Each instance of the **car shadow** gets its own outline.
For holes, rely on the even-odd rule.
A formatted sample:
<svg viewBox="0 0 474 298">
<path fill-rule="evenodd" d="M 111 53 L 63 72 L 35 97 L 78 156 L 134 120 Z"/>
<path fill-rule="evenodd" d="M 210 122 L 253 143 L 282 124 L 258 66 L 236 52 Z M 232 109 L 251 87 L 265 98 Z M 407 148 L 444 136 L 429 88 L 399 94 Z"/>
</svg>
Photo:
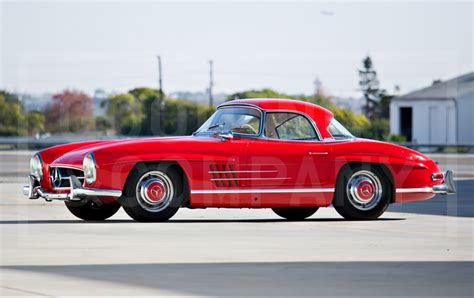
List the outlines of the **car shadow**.
<svg viewBox="0 0 474 298">
<path fill-rule="evenodd" d="M 132 220 L 119 220 L 97 221 L 93 221 L 73 220 L 1 220 L 0 225 L 13 225 L 17 224 L 20 225 L 24 224 L 26 225 L 55 224 L 103 224 L 124 223 L 128 223 L 135 222 Z"/>
<path fill-rule="evenodd" d="M 181 219 L 171 220 L 162 223 L 170 223 L 168 224 L 175 223 L 281 223 L 304 222 L 344 222 L 349 220 L 342 218 L 310 218 L 303 220 L 295 220 L 291 221 L 283 219 Z M 401 220 L 405 220 L 405 218 L 380 218 L 375 220 L 364 220 L 367 221 L 382 221 Z"/>
<path fill-rule="evenodd" d="M 181 224 L 204 223 L 284 223 L 307 222 L 344 222 L 349 221 L 342 218 L 311 218 L 306 220 L 294 221 L 290 221 L 283 219 L 176 219 L 163 222 L 156 222 L 153 224 Z M 100 221 L 67 220 L 1 220 L 0 225 L 31 225 L 52 224 L 50 225 L 59 224 L 108 224 L 131 223 L 141 224 L 133 220 L 121 219 L 110 219 L 112 220 Z M 380 218 L 375 220 L 362 220 L 365 221 L 371 221 L 375 222 L 380 221 L 392 221 L 405 220 L 405 218 Z"/>
</svg>

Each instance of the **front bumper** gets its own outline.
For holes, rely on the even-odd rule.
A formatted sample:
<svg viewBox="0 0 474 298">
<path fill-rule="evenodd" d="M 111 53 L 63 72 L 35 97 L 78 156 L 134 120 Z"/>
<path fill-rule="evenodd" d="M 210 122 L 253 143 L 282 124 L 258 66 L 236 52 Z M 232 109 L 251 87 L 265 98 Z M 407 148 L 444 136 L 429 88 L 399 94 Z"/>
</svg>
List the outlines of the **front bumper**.
<svg viewBox="0 0 474 298">
<path fill-rule="evenodd" d="M 76 176 L 69 176 L 70 184 L 69 191 L 64 193 L 49 193 L 44 191 L 41 187 L 36 185 L 36 179 L 30 175 L 29 178 L 29 185 L 23 187 L 23 193 L 30 199 L 35 199 L 42 198 L 48 201 L 58 200 L 63 201 L 79 201 L 92 197 L 120 197 L 123 193 L 119 190 L 91 189 L 87 188 L 83 188 L 81 183 Z"/>
<path fill-rule="evenodd" d="M 449 170 L 444 173 L 444 179 L 442 184 L 433 186 L 432 188 L 432 192 L 434 193 L 447 195 L 448 194 L 454 194 L 456 193 L 455 184 L 454 186 L 453 171 Z"/>
</svg>

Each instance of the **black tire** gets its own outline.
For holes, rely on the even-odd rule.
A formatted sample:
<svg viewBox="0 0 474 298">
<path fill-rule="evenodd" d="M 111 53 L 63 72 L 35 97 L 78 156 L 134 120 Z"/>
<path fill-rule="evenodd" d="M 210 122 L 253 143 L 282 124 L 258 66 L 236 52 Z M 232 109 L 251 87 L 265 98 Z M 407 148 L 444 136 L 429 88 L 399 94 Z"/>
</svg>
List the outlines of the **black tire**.
<svg viewBox="0 0 474 298">
<path fill-rule="evenodd" d="M 346 166 L 343 168 L 338 176 L 336 185 L 335 196 L 333 204 L 337 212 L 347 220 L 371 220 L 376 219 L 384 213 L 390 204 L 392 196 L 392 187 L 389 179 L 379 166 L 368 164 L 358 164 L 360 165 Z M 362 185 L 363 182 L 367 185 Z"/>
<path fill-rule="evenodd" d="M 100 205 L 100 206 L 92 201 L 87 201 L 85 202 L 65 202 L 66 206 L 71 213 L 77 217 L 86 221 L 101 221 L 106 219 L 112 216 L 119 210 L 121 206 L 117 202 L 109 203 L 104 203 Z"/>
<path fill-rule="evenodd" d="M 156 222 L 165 221 L 171 218 L 178 210 L 186 200 L 187 193 L 185 190 L 185 183 L 184 178 L 179 173 L 175 165 L 166 163 L 156 163 L 152 164 L 138 164 L 131 172 L 126 183 L 123 196 L 121 197 L 120 202 L 127 214 L 135 220 L 141 222 Z M 148 198 L 149 183 L 158 183 L 160 192 L 162 199 L 155 198 L 156 201 L 152 201 L 152 198 Z M 146 191 L 142 192 L 143 188 Z"/>
<path fill-rule="evenodd" d="M 294 221 L 303 220 L 313 215 L 319 208 L 317 207 L 306 207 L 302 208 L 296 207 L 298 208 L 273 208 L 272 210 L 278 215 L 288 220 Z"/>
</svg>

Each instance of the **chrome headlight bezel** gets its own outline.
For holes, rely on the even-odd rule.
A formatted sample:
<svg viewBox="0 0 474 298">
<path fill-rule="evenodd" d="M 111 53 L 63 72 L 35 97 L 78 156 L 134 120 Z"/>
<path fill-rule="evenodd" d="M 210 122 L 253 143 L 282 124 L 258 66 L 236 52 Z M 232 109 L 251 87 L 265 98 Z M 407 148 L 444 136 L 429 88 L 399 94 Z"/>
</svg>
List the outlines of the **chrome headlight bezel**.
<svg viewBox="0 0 474 298">
<path fill-rule="evenodd" d="M 39 154 L 37 152 L 30 160 L 30 175 L 32 175 L 37 181 L 41 181 L 43 177 L 43 163 L 41 158 Z"/>
<path fill-rule="evenodd" d="M 95 157 L 91 151 L 90 153 L 86 154 L 83 160 L 83 170 L 85 182 L 88 184 L 93 184 L 96 180 L 97 176 L 96 165 Z"/>
</svg>

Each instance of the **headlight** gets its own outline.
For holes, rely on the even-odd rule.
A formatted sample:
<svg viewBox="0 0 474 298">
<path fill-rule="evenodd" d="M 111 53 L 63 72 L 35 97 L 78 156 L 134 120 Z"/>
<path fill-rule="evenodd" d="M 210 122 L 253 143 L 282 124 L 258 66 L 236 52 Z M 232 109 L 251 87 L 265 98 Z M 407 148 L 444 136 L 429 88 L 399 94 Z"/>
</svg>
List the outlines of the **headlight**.
<svg viewBox="0 0 474 298">
<path fill-rule="evenodd" d="M 83 161 L 83 165 L 84 177 L 87 183 L 87 184 L 91 184 L 95 182 L 96 180 L 96 165 L 94 157 L 92 153 L 88 153 L 84 158 Z"/>
<path fill-rule="evenodd" d="M 40 154 L 35 154 L 30 160 L 30 174 L 36 178 L 36 180 L 41 181 L 43 176 L 42 163 L 42 161 L 39 155 Z"/>
</svg>

